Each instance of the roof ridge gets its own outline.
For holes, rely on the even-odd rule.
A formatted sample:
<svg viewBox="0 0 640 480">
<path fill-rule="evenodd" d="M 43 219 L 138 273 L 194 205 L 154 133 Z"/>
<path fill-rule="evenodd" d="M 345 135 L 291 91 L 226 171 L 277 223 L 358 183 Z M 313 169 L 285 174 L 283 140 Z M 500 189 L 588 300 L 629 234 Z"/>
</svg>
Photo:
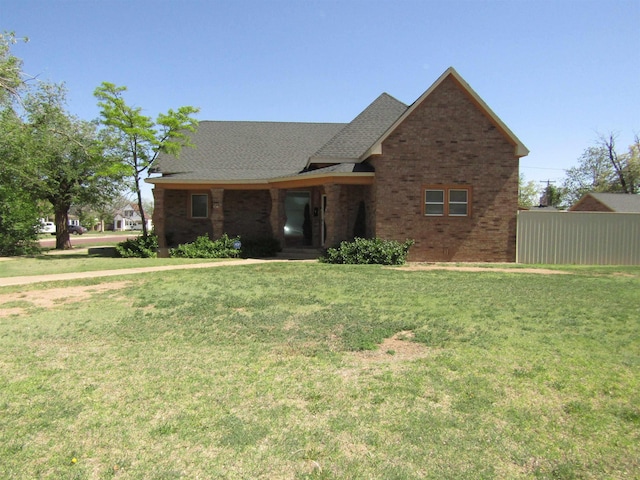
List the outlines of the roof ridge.
<svg viewBox="0 0 640 480">
<path fill-rule="evenodd" d="M 410 107 L 384 91 L 353 119 L 340 130 L 324 145 L 311 156 L 307 165 L 311 163 L 314 158 L 319 159 L 343 161 L 350 158 L 356 160 L 360 157 L 361 153 L 371 146 L 387 128 L 391 124 Z M 341 141 L 350 148 L 340 145 Z M 367 145 L 363 146 L 365 141 Z M 350 149 L 354 151 L 347 152 Z"/>
<path fill-rule="evenodd" d="M 395 97 L 387 92 L 383 92 L 376 98 L 379 98 L 383 96 L 389 97 L 391 99 L 399 103 L 400 103 L 404 104 L 405 103 L 399 100 Z M 408 107 L 410 105 L 404 105 Z"/>
</svg>

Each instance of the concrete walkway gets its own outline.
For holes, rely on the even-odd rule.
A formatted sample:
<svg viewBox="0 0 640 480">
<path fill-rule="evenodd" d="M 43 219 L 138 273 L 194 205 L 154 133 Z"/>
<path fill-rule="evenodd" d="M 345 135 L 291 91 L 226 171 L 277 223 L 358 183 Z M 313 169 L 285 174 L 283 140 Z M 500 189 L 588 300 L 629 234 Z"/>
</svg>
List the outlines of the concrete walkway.
<svg viewBox="0 0 640 480">
<path fill-rule="evenodd" d="M 152 267 L 144 267 L 113 270 L 104 270 L 84 272 L 77 272 L 32 276 L 24 276 L 0 278 L 0 287 L 5 286 L 12 286 L 54 281 L 60 281 L 113 276 L 132 275 L 142 273 L 165 271 L 188 269 L 195 269 L 210 268 L 233 265 L 238 266 L 272 262 L 278 262 L 299 261 L 301 260 L 265 259 L 240 259 L 234 260 L 194 264 L 171 265 Z"/>
</svg>

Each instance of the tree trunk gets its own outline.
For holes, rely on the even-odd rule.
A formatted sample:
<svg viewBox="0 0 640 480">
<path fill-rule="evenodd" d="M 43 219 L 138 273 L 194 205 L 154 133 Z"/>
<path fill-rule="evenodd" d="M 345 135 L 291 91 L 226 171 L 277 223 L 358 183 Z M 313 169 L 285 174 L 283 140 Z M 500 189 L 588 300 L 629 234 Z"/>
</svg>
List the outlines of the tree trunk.
<svg viewBox="0 0 640 480">
<path fill-rule="evenodd" d="M 66 250 L 72 248 L 68 229 L 68 214 L 69 208 L 60 208 L 56 207 L 55 210 L 56 239 L 56 250 Z"/>
<path fill-rule="evenodd" d="M 137 197 L 140 214 L 142 221 L 142 229 L 143 237 L 147 237 L 148 233 L 147 229 L 146 216 L 144 210 L 142 201 L 142 197 L 140 187 L 140 180 L 138 176 L 136 176 L 135 180 Z"/>
</svg>

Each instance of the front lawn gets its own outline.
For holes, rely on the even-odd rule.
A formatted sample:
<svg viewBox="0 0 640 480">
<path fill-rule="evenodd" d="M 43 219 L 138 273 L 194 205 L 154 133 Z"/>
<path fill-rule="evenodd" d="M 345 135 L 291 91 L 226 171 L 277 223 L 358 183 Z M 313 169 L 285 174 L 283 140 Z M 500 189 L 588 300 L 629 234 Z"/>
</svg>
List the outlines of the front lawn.
<svg viewBox="0 0 640 480">
<path fill-rule="evenodd" d="M 640 468 L 640 268 L 573 269 L 569 275 L 491 272 L 410 271 L 374 266 L 268 263 L 32 286 L 19 290 L 0 287 L 0 478 L 157 478 L 299 479 L 306 478 L 365 479 L 446 478 L 639 478 Z"/>
</svg>

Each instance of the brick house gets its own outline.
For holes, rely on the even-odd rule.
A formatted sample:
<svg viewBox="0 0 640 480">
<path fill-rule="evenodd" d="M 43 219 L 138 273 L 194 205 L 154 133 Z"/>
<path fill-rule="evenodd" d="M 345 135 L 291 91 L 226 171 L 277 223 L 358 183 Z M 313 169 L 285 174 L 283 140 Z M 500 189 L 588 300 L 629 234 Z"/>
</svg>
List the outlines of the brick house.
<svg viewBox="0 0 640 480">
<path fill-rule="evenodd" d="M 577 212 L 607 212 L 630 213 L 640 213 L 640 195 L 635 194 L 613 193 L 587 193 L 577 202 L 568 211 Z"/>
<path fill-rule="evenodd" d="M 191 241 L 205 233 L 214 238 L 224 233 L 246 237 L 276 236 L 284 247 L 329 247 L 356 236 L 415 241 L 408 258 L 413 261 L 515 261 L 518 196 L 519 159 L 529 151 L 452 67 L 409 107 L 384 92 L 350 123 L 217 122 L 203 121 L 191 139 L 196 148 L 185 148 L 179 158 L 160 156 L 155 171 L 162 176 L 146 180 L 154 185 L 155 208 L 153 219 L 162 254 L 169 246 Z"/>
</svg>

